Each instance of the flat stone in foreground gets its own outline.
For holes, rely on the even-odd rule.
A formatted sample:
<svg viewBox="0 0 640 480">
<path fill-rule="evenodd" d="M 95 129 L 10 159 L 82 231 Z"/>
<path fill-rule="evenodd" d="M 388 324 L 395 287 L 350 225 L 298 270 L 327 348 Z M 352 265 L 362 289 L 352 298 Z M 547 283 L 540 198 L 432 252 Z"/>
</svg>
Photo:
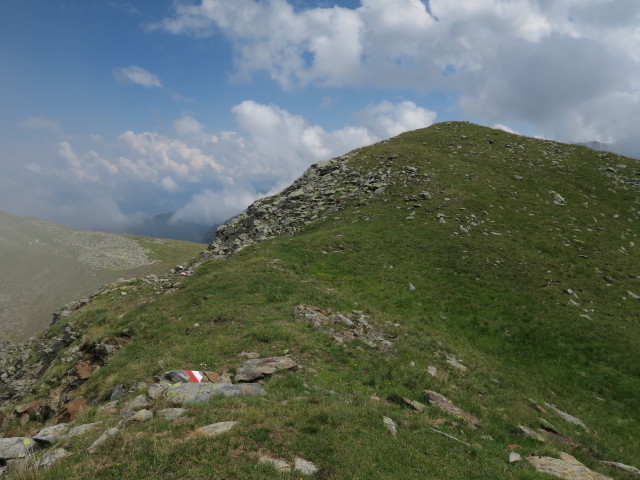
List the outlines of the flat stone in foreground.
<svg viewBox="0 0 640 480">
<path fill-rule="evenodd" d="M 230 384 L 196 383 L 190 383 L 186 384 L 180 384 L 169 387 L 164 394 L 166 400 L 175 405 L 182 406 L 197 403 L 204 403 L 216 396 L 232 397 L 239 396 L 246 396 L 263 395 L 267 392 L 260 386 L 252 383 L 242 385 Z"/>
<path fill-rule="evenodd" d="M 274 374 L 276 371 L 290 369 L 297 367 L 297 363 L 288 357 L 269 357 L 267 358 L 263 358 L 251 359 L 244 362 L 238 369 L 234 379 L 237 382 L 250 382 L 257 379 L 263 378 L 266 375 Z"/>
</svg>

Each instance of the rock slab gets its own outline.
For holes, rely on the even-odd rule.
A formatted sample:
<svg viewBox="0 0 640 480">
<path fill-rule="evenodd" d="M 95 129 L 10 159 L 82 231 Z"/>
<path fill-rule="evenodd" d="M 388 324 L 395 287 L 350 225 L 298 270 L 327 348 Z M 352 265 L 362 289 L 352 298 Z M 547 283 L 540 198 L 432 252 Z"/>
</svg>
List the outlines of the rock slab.
<svg viewBox="0 0 640 480">
<path fill-rule="evenodd" d="M 197 403 L 204 403 L 217 396 L 231 397 L 238 396 L 244 396 L 263 395 L 267 393 L 261 386 L 249 383 L 241 385 L 229 384 L 197 383 L 189 383 L 187 384 L 180 384 L 171 386 L 165 391 L 164 396 L 167 401 L 175 405 L 182 406 Z"/>
<path fill-rule="evenodd" d="M 250 382 L 262 378 L 266 375 L 271 375 L 277 371 L 291 369 L 297 367 L 297 363 L 288 357 L 267 357 L 247 360 L 239 367 L 234 379 L 237 382 Z"/>
<path fill-rule="evenodd" d="M 434 391 L 424 390 L 423 393 L 429 404 L 434 405 L 438 407 L 446 412 L 464 420 L 475 427 L 479 427 L 481 423 L 477 418 L 454 405 L 452 402 L 442 395 Z"/>
<path fill-rule="evenodd" d="M 201 436 L 212 437 L 228 431 L 232 429 L 238 422 L 234 421 L 228 421 L 224 422 L 220 422 L 205 426 L 199 428 L 192 433 L 193 436 Z"/>
<path fill-rule="evenodd" d="M 612 478 L 593 471 L 588 468 L 572 456 L 562 452 L 560 452 L 560 460 L 552 457 L 528 456 L 527 459 L 535 468 L 538 472 L 546 473 L 567 480 L 613 480 Z"/>
</svg>

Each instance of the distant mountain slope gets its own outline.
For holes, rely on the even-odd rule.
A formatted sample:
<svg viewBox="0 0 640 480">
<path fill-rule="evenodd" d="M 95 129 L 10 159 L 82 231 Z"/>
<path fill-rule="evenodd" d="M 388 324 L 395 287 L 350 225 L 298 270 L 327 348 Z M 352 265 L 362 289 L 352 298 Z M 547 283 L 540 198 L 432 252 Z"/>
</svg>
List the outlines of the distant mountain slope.
<svg viewBox="0 0 640 480">
<path fill-rule="evenodd" d="M 51 313 L 63 304 L 90 293 L 103 284 L 114 281 L 120 277 L 131 277 L 142 273 L 163 272 L 168 268 L 167 260 L 177 258 L 185 260 L 202 249 L 202 245 L 168 240 L 155 240 L 125 235 L 75 230 L 54 224 L 38 218 L 17 216 L 0 211 L 0 332 L 0 341 L 24 339 L 46 328 L 51 320 Z"/>
</svg>

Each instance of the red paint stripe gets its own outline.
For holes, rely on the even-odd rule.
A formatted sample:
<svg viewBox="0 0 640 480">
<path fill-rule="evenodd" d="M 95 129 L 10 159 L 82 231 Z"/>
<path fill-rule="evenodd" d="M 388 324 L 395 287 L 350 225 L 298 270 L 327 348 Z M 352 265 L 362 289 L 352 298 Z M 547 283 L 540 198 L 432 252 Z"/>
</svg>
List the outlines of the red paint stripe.
<svg viewBox="0 0 640 480">
<path fill-rule="evenodd" d="M 197 377 L 195 376 L 193 372 L 189 370 L 185 370 L 185 371 L 191 380 L 191 381 L 195 383 L 199 383 L 199 381 Z"/>
</svg>

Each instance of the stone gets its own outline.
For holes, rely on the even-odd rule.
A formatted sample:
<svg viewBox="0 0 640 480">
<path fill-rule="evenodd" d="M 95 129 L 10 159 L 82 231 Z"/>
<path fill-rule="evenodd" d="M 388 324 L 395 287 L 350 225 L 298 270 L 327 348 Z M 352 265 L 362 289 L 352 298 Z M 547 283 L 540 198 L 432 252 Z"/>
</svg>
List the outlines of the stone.
<svg viewBox="0 0 640 480">
<path fill-rule="evenodd" d="M 551 403 L 545 402 L 545 405 L 553 410 L 565 420 L 570 423 L 580 426 L 587 431 L 589 431 L 588 427 L 579 419 L 561 410 Z"/>
<path fill-rule="evenodd" d="M 83 435 L 94 429 L 104 422 L 99 421 L 101 422 L 97 422 L 86 424 L 81 425 L 71 428 L 68 432 L 63 438 L 67 439 L 82 435 Z"/>
<path fill-rule="evenodd" d="M 298 472 L 304 475 L 313 475 L 319 471 L 318 467 L 310 461 L 303 459 L 299 457 L 294 457 L 294 469 Z"/>
<path fill-rule="evenodd" d="M 125 405 L 124 409 L 133 411 L 138 409 L 142 409 L 150 406 L 150 401 L 146 394 L 142 394 L 137 396 Z"/>
<path fill-rule="evenodd" d="M 266 456 L 262 456 L 258 458 L 260 464 L 268 464 L 273 466 L 277 471 L 282 472 L 291 472 L 291 466 L 286 462 L 282 460 L 274 459 Z"/>
<path fill-rule="evenodd" d="M 79 362 L 75 365 L 75 373 L 77 377 L 81 380 L 85 380 L 91 377 L 90 363 L 84 360 Z"/>
<path fill-rule="evenodd" d="M 226 384 L 196 383 L 180 384 L 171 386 L 165 391 L 164 398 L 169 402 L 175 405 L 183 406 L 195 403 L 204 403 L 216 396 L 232 397 L 236 396 L 255 395 L 263 395 L 267 392 L 260 386 L 252 383 L 242 385 Z"/>
<path fill-rule="evenodd" d="M 397 426 L 394 421 L 390 418 L 385 416 L 384 418 L 383 416 L 383 423 L 387 428 L 393 436 L 397 435 Z"/>
<path fill-rule="evenodd" d="M 427 373 L 433 377 L 436 377 L 437 375 L 437 368 L 434 366 L 428 366 L 427 371 Z"/>
<path fill-rule="evenodd" d="M 239 367 L 235 377 L 235 382 L 250 382 L 254 380 L 262 378 L 266 375 L 270 375 L 280 370 L 285 370 L 294 368 L 299 365 L 289 357 L 269 357 L 265 358 L 251 359 L 246 361 Z"/>
<path fill-rule="evenodd" d="M 153 401 L 161 397 L 169 386 L 172 384 L 167 381 L 160 381 L 162 382 L 155 383 L 150 385 L 147 394 Z"/>
<path fill-rule="evenodd" d="M 415 291 L 416 289 L 416 287 L 411 283 L 409 283 L 409 290 L 411 291 Z"/>
<path fill-rule="evenodd" d="M 521 431 L 526 437 L 533 438 L 539 441 L 544 443 L 546 440 L 544 436 L 538 432 L 537 432 L 530 428 L 519 424 L 519 428 Z"/>
<path fill-rule="evenodd" d="M 120 432 L 120 428 L 112 428 L 105 430 L 102 435 L 95 440 L 87 450 L 88 453 L 95 453 L 101 445 L 105 442 L 111 437 L 116 435 Z"/>
<path fill-rule="evenodd" d="M 150 410 L 146 409 L 143 409 L 136 412 L 130 417 L 126 420 L 130 421 L 143 422 L 152 418 L 154 413 Z"/>
<path fill-rule="evenodd" d="M 163 376 L 164 378 L 172 383 L 191 383 L 189 382 L 197 383 L 201 382 L 224 383 L 222 377 L 214 372 L 186 370 L 172 370 L 174 371 L 165 372 Z"/>
<path fill-rule="evenodd" d="M 611 478 L 593 471 L 588 468 L 572 456 L 560 451 L 560 460 L 552 457 L 530 456 L 526 458 L 535 468 L 538 472 L 545 473 L 567 480 L 614 480 Z"/>
<path fill-rule="evenodd" d="M 115 387 L 110 397 L 110 400 L 118 400 L 125 396 L 125 391 L 124 384 L 123 386 L 122 384 Z"/>
<path fill-rule="evenodd" d="M 109 402 L 108 402 L 98 407 L 97 411 L 109 411 L 111 414 L 117 407 L 119 402 L 118 400 L 114 400 Z"/>
<path fill-rule="evenodd" d="M 182 408 L 169 408 L 158 411 L 158 417 L 166 418 L 172 420 L 179 418 L 185 415 L 188 411 L 188 409 Z"/>
<path fill-rule="evenodd" d="M 67 422 L 43 428 L 37 434 L 32 437 L 36 441 L 44 443 L 51 443 L 55 441 L 64 437 L 71 427 Z"/>
<path fill-rule="evenodd" d="M 64 416 L 72 420 L 76 418 L 81 411 L 87 408 L 87 402 L 85 398 L 80 396 L 67 403 L 64 407 Z"/>
<path fill-rule="evenodd" d="M 18 415 L 27 414 L 31 417 L 35 416 L 36 412 L 41 408 L 45 401 L 41 399 L 39 400 L 34 400 L 30 402 L 17 406 L 14 410 Z"/>
<path fill-rule="evenodd" d="M 463 372 L 467 371 L 469 369 L 464 365 L 463 365 L 461 361 L 452 356 L 448 355 L 447 354 L 445 359 L 446 363 L 459 370 Z"/>
<path fill-rule="evenodd" d="M 49 467 L 56 463 L 60 460 L 72 454 L 63 448 L 57 448 L 47 452 L 37 464 L 41 467 Z"/>
<path fill-rule="evenodd" d="M 404 404 L 417 411 L 422 411 L 426 409 L 426 405 L 420 402 L 404 397 L 400 397 Z"/>
<path fill-rule="evenodd" d="M 242 357 L 249 359 L 255 359 L 259 358 L 259 354 L 255 352 L 247 352 L 243 351 L 237 356 Z M 263 457 L 266 458 L 268 457 Z"/>
<path fill-rule="evenodd" d="M 511 451 L 509 454 L 508 463 L 510 464 L 518 462 L 522 460 L 522 459 L 521 455 L 514 451 Z"/>
<path fill-rule="evenodd" d="M 434 391 L 424 390 L 423 393 L 429 404 L 434 405 L 438 407 L 446 412 L 464 420 L 474 427 L 480 426 L 480 421 L 472 415 L 464 411 L 456 406 L 444 396 Z"/>
<path fill-rule="evenodd" d="M 599 463 L 617 468 L 636 475 L 640 475 L 640 469 L 637 468 L 633 466 L 623 464 L 618 462 L 608 461 L 600 461 Z"/>
<path fill-rule="evenodd" d="M 205 426 L 201 427 L 194 431 L 191 435 L 194 436 L 198 436 L 213 437 L 228 431 L 232 429 L 238 422 L 234 421 L 227 421 L 225 422 L 220 422 Z"/>
<path fill-rule="evenodd" d="M 17 459 L 24 458 L 36 450 L 37 444 L 33 439 L 26 437 L 12 437 L 10 438 L 0 438 L 0 460 L 4 461 L 12 459 Z"/>
</svg>

